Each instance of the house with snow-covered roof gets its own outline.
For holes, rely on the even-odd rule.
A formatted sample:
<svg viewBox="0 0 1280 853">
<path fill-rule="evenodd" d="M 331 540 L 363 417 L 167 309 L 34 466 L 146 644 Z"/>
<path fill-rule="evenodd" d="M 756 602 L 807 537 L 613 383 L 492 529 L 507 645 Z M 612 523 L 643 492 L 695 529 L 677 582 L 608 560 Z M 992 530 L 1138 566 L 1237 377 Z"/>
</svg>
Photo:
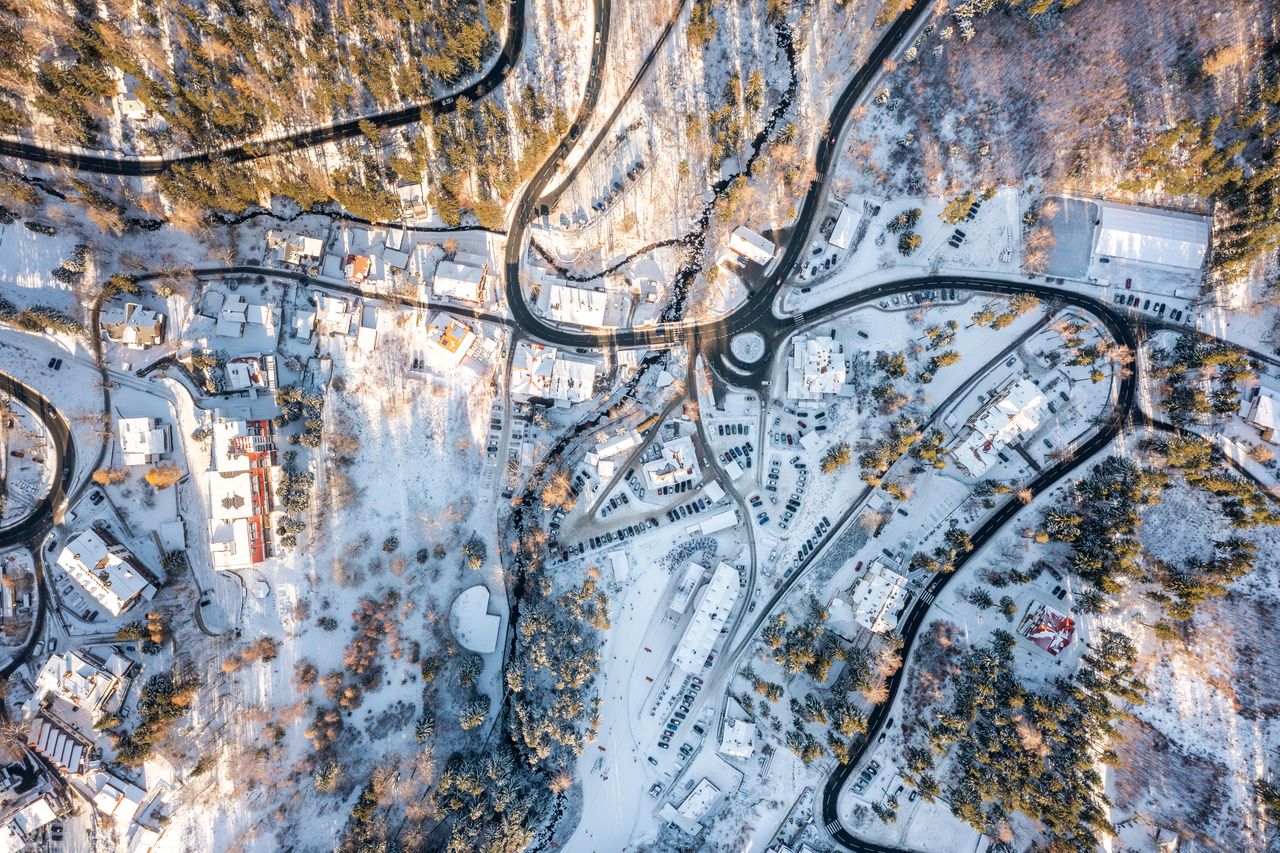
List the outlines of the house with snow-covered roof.
<svg viewBox="0 0 1280 853">
<path fill-rule="evenodd" d="M 113 616 L 118 616 L 140 600 L 150 600 L 156 591 L 151 578 L 129 551 L 107 531 L 89 528 L 67 542 L 58 555 L 57 564 L 86 592 Z"/>
<path fill-rule="evenodd" d="M 1239 414 L 1249 424 L 1257 429 L 1261 438 L 1268 443 L 1276 443 L 1276 432 L 1280 427 L 1280 399 L 1272 390 L 1265 388 L 1255 388 L 1248 399 L 1242 401 Z"/>
<path fill-rule="evenodd" d="M 121 304 L 115 304 L 103 310 L 100 317 L 100 328 L 104 339 L 120 343 L 132 349 L 145 349 L 164 342 L 165 315 L 161 313 L 132 302 Z"/>
<path fill-rule="evenodd" d="M 134 417 L 132 418 L 120 418 L 117 422 L 118 443 L 121 451 L 123 464 L 128 467 L 155 463 L 170 450 L 170 438 L 169 425 L 153 417 Z"/>
<path fill-rule="evenodd" d="M 1005 384 L 967 421 L 966 428 L 948 451 L 959 468 L 972 477 L 982 476 L 997 460 L 1001 449 L 1039 427 L 1045 396 L 1031 380 L 1018 378 Z"/>
</svg>

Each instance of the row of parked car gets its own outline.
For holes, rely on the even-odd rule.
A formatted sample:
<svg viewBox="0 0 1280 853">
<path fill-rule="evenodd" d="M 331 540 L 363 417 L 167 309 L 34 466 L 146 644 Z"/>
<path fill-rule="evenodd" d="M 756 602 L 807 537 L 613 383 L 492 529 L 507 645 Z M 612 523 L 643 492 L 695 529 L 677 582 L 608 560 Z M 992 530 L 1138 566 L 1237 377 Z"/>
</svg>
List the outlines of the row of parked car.
<svg viewBox="0 0 1280 853">
<path fill-rule="evenodd" d="M 792 561 L 792 565 L 784 572 L 783 578 L 789 578 L 794 571 L 817 547 L 822 537 L 831 527 L 831 522 L 828 517 L 824 515 L 814 529 L 814 534 L 808 538 L 800 547 Z"/>
<path fill-rule="evenodd" d="M 807 464 L 800 460 L 800 456 L 796 456 L 791 459 L 791 463 L 799 472 L 797 483 L 794 491 L 787 501 L 779 526 L 784 532 L 789 530 L 790 524 L 800 507 L 801 502 L 807 490 L 809 475 Z"/>
<path fill-rule="evenodd" d="M 909 293 L 900 296 L 896 295 L 879 301 L 879 306 L 883 309 L 917 305 L 927 302 L 934 303 L 945 301 L 957 301 L 957 291 L 953 288 L 938 288 L 940 289 Z"/>
<path fill-rule="evenodd" d="M 607 533 L 592 537 L 588 540 L 593 549 L 600 548 L 612 543 L 624 541 L 644 531 L 658 526 L 658 519 L 651 517 Z"/>
<path fill-rule="evenodd" d="M 878 773 L 880 769 L 880 764 L 873 760 L 869 764 L 861 773 L 858 780 L 855 784 L 853 789 L 856 794 L 862 794 L 870 783 Z"/>
<path fill-rule="evenodd" d="M 1119 293 L 1113 300 L 1116 304 L 1136 310 L 1149 311 L 1160 317 L 1164 317 L 1167 307 L 1166 303 L 1156 302 L 1149 298 L 1144 298 L 1139 295 Z M 1176 322 L 1190 323 L 1192 318 L 1190 314 L 1184 314 L 1183 310 L 1173 309 L 1170 313 L 1170 319 Z"/>
<path fill-rule="evenodd" d="M 624 505 L 629 504 L 629 498 L 625 492 L 620 492 L 613 497 L 601 508 L 600 517 L 605 519 L 612 512 Z"/>
<path fill-rule="evenodd" d="M 744 424 L 717 424 L 717 434 L 722 437 L 727 436 L 740 435 L 744 436 L 748 434 L 748 427 Z"/>
<path fill-rule="evenodd" d="M 704 496 L 685 504 L 683 504 L 668 511 L 667 516 L 668 521 L 675 522 L 683 518 L 698 514 L 709 508 L 712 504 L 709 498 Z"/>
<path fill-rule="evenodd" d="M 680 698 L 680 703 L 677 709 L 668 720 L 660 737 L 658 746 L 663 749 L 669 749 L 671 739 L 687 717 L 693 701 L 703 684 L 703 679 L 695 677 L 689 683 L 688 687 Z"/>
<path fill-rule="evenodd" d="M 735 461 L 739 462 L 743 467 L 748 469 L 752 467 L 752 455 L 754 451 L 754 446 L 749 440 L 740 445 L 736 446 L 726 451 L 722 452 L 720 458 L 723 463 L 727 465 Z"/>
</svg>

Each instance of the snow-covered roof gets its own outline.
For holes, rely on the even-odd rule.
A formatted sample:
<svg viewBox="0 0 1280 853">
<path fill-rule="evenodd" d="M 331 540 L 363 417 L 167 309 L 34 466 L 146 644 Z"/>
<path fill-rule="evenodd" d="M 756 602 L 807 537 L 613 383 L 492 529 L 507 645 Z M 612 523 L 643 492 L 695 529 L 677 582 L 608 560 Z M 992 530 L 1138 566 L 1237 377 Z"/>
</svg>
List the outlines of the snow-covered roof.
<svg viewBox="0 0 1280 853">
<path fill-rule="evenodd" d="M 846 378 L 846 368 L 843 345 L 837 340 L 827 335 L 820 336 L 798 335 L 795 340 L 792 357 L 788 364 L 788 380 L 787 393 L 790 398 L 798 400 L 819 400 L 825 395 L 842 393 Z"/>
<path fill-rule="evenodd" d="M 557 349 L 521 339 L 517 344 L 514 352 L 511 373 L 511 395 L 519 397 L 546 397 L 550 395 L 553 368 L 556 360 Z"/>
<path fill-rule="evenodd" d="M 298 233 L 282 232 L 272 230 L 267 233 L 267 245 L 269 249 L 276 249 L 278 261 L 294 264 L 299 264 L 308 259 L 317 260 L 323 253 L 323 240 Z"/>
<path fill-rule="evenodd" d="M 214 569 L 224 570 L 249 567 L 254 563 L 250 522 L 248 518 L 210 520 L 210 553 Z"/>
<path fill-rule="evenodd" d="M 1040 422 L 1040 411 L 1046 401 L 1039 388 L 1029 380 L 1020 378 L 995 394 L 970 421 L 971 431 L 951 452 L 958 466 L 971 476 L 981 476 L 993 465 L 1000 448 L 1020 436 L 1037 428 Z"/>
<path fill-rule="evenodd" d="M 145 348 L 163 342 L 164 314 L 132 302 L 121 305 L 116 304 L 103 311 L 100 320 L 100 326 L 108 339 L 120 342 L 132 348 Z"/>
<path fill-rule="evenodd" d="M 258 358 L 253 356 L 244 356 L 229 360 L 224 369 L 228 389 L 234 391 L 246 390 L 252 387 L 266 387 Z"/>
<path fill-rule="evenodd" d="M 120 418 L 117 422 L 119 442 L 124 464 L 130 466 L 147 464 L 155 461 L 169 450 L 169 429 L 167 425 L 152 417 L 136 417 L 132 418 Z"/>
<path fill-rule="evenodd" d="M 213 469 L 220 472 L 231 472 L 248 470 L 255 465 L 255 454 L 270 452 L 273 446 L 269 421 L 254 421 L 253 429 L 245 419 L 219 417 L 213 423 Z"/>
<path fill-rule="evenodd" d="M 1074 636 L 1075 624 L 1073 619 L 1046 604 L 1036 603 L 1029 610 L 1019 627 L 1020 634 L 1053 656 L 1060 654 L 1071 642 Z"/>
<path fill-rule="evenodd" d="M 710 580 L 702 590 L 690 621 L 673 655 L 673 663 L 676 668 L 691 673 L 700 672 L 737 600 L 739 593 L 739 574 L 733 567 L 721 561 Z"/>
<path fill-rule="evenodd" d="M 1259 389 L 1256 395 L 1250 404 L 1246 420 L 1263 431 L 1272 431 L 1280 429 L 1280 402 L 1271 393 L 1264 389 Z"/>
<path fill-rule="evenodd" d="M 20 841 L 30 838 L 37 833 L 40 829 L 56 820 L 56 813 L 51 805 L 47 794 L 42 794 L 15 812 L 9 819 L 9 824 L 16 833 Z"/>
<path fill-rule="evenodd" d="M 616 549 L 608 553 L 608 555 L 615 581 L 621 583 L 626 581 L 630 572 L 630 564 L 628 554 L 622 549 Z"/>
<path fill-rule="evenodd" d="M 674 613 L 683 614 L 693 596 L 702 577 L 706 573 L 706 568 L 700 564 L 690 560 L 682 571 L 673 589 L 671 600 L 668 606 Z"/>
<path fill-rule="evenodd" d="M 1158 209 L 1125 206 L 1103 203 L 1101 207 L 1101 223 L 1098 230 L 1094 251 L 1097 256 L 1119 258 L 1181 269 L 1199 269 L 1203 264 L 1208 244 L 1210 231 L 1208 218 Z"/>
<path fill-rule="evenodd" d="M 749 721 L 737 719 L 726 719 L 721 734 L 719 751 L 723 754 L 734 758 L 745 759 L 750 758 L 754 752 L 755 725 Z"/>
<path fill-rule="evenodd" d="M 720 790 L 709 778 L 703 777 L 677 808 L 667 804 L 661 811 L 661 817 L 679 826 L 683 831 L 697 838 L 703 828 L 699 822 L 708 815 L 720 794 Z"/>
<path fill-rule="evenodd" d="M 736 508 L 730 507 L 703 519 L 699 523 L 690 526 L 690 532 L 694 535 L 706 535 L 730 528 L 738 524 L 738 513 Z"/>
<path fill-rule="evenodd" d="M 552 366 L 549 390 L 550 396 L 560 404 L 573 404 L 593 398 L 597 364 L 593 358 L 566 353 L 559 353 Z"/>
<path fill-rule="evenodd" d="M 649 487 L 655 489 L 676 484 L 691 479 L 697 475 L 699 468 L 691 436 L 681 436 L 663 444 L 661 457 L 644 464 L 642 470 L 645 480 Z"/>
<path fill-rule="evenodd" d="M 448 297 L 471 302 L 479 302 L 483 299 L 485 276 L 485 270 L 482 266 L 450 261 L 441 261 L 436 270 L 433 283 L 433 291 L 437 297 Z"/>
<path fill-rule="evenodd" d="M 309 341 L 316 323 L 317 316 L 314 311 L 304 310 L 300 310 L 294 314 L 292 324 L 295 336 L 300 340 L 305 341 Z"/>
<path fill-rule="evenodd" d="M 843 205 L 828 242 L 835 248 L 843 250 L 849 247 L 857 222 L 857 218 L 849 206 Z"/>
<path fill-rule="evenodd" d="M 492 653 L 496 648 L 501 617 L 488 612 L 489 590 L 481 583 L 465 590 L 457 596 L 450 610 L 450 627 L 461 645 L 469 650 L 484 654 Z"/>
<path fill-rule="evenodd" d="M 272 324 L 272 310 L 270 305 L 262 304 L 245 304 L 245 316 L 246 322 L 256 325 L 268 326 Z"/>
<path fill-rule="evenodd" d="M 87 768 L 87 755 L 93 741 L 74 729 L 69 723 L 51 718 L 42 710 L 33 719 L 28 731 L 29 745 L 45 756 L 54 764 L 70 774 L 80 774 Z"/>
<path fill-rule="evenodd" d="M 253 476 L 249 470 L 237 472 L 213 472 L 208 481 L 210 502 L 211 518 L 219 523 L 239 518 L 251 518 L 257 514 L 254 503 Z"/>
<path fill-rule="evenodd" d="M 117 826 L 124 827 L 130 824 L 146 797 L 146 793 L 141 787 L 100 769 L 88 774 L 87 782 L 94 795 L 93 802 L 99 812 L 114 819 Z"/>
<path fill-rule="evenodd" d="M 906 592 L 907 579 L 887 567 L 878 559 L 874 559 L 850 590 L 850 604 L 855 622 L 874 633 L 884 633 L 896 626 L 896 619 L 892 618 Z"/>
<path fill-rule="evenodd" d="M 607 294 L 604 290 L 587 287 L 548 275 L 544 275 L 539 293 L 539 305 L 545 315 L 554 321 L 591 326 L 603 326 L 607 302 Z"/>
<path fill-rule="evenodd" d="M 597 461 L 611 458 L 629 451 L 640 445 L 642 438 L 636 430 L 631 429 L 609 437 L 604 441 L 594 445 L 588 453 L 589 457 L 593 455 Z"/>
<path fill-rule="evenodd" d="M 755 231 L 745 226 L 740 226 L 732 233 L 729 243 L 729 249 L 737 254 L 762 266 L 766 265 L 772 261 L 776 252 L 776 246 L 772 242 Z"/>
<path fill-rule="evenodd" d="M 428 348 L 433 356 L 433 360 L 450 367 L 456 366 L 464 359 L 476 340 L 476 336 L 472 329 L 458 319 L 448 314 L 438 313 L 428 326 L 425 334 Z"/>
<path fill-rule="evenodd" d="M 106 705 L 120 685 L 122 676 L 132 666 L 128 660 L 113 652 L 109 661 L 104 661 L 84 650 L 70 650 L 50 657 L 36 677 L 32 696 L 23 710 L 32 714 L 46 694 L 52 693 L 64 699 L 76 707 L 94 716 Z"/>
<path fill-rule="evenodd" d="M 114 616 L 118 616 L 140 597 L 148 600 L 155 594 L 155 589 L 134 563 L 127 551 L 117 543 L 109 543 L 96 530 L 88 529 L 67 543 L 60 553 L 56 563 L 79 585 Z"/>
</svg>

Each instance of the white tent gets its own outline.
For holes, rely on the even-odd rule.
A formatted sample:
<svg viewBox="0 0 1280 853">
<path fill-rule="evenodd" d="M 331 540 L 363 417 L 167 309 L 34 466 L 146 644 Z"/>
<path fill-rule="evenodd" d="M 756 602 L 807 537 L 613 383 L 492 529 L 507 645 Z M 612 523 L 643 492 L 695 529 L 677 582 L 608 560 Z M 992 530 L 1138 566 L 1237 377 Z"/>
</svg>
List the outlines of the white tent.
<svg viewBox="0 0 1280 853">
<path fill-rule="evenodd" d="M 1095 255 L 1181 269 L 1196 270 L 1203 265 L 1209 238 L 1209 223 L 1208 218 L 1149 208 L 1141 208 L 1104 204 L 1101 208 L 1101 220 L 1095 245 Z"/>
</svg>

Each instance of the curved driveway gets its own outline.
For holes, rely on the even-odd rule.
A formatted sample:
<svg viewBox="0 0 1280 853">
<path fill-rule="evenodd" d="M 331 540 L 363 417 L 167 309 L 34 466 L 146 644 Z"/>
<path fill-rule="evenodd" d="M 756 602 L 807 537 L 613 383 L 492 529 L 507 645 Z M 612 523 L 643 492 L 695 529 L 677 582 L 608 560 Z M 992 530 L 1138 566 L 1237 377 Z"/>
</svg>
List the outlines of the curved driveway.
<svg viewBox="0 0 1280 853">
<path fill-rule="evenodd" d="M 49 432 L 54 456 L 54 482 L 49 492 L 25 519 L 0 531 L 0 548 L 23 544 L 31 551 L 37 589 L 37 604 L 34 622 L 26 643 L 0 671 L 0 678 L 7 678 L 28 659 L 36 641 L 43 631 L 49 593 L 42 569 L 44 556 L 40 551 L 40 540 L 52 524 L 55 511 L 65 497 L 75 475 L 76 463 L 75 445 L 67 422 L 45 397 L 9 375 L 0 373 L 0 390 L 34 412 Z"/>
</svg>

